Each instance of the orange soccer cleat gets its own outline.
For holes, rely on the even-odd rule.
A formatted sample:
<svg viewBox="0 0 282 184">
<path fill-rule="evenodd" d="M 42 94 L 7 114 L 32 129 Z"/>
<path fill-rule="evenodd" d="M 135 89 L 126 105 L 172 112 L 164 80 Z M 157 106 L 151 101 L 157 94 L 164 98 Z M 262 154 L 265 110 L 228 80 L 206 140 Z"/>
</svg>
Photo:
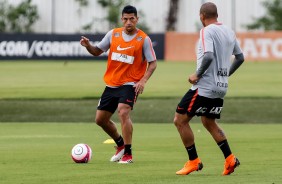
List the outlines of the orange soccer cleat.
<svg viewBox="0 0 282 184">
<path fill-rule="evenodd" d="M 226 158 L 224 166 L 224 170 L 222 174 L 223 175 L 229 175 L 234 172 L 234 170 L 238 165 L 239 167 L 240 163 L 238 159 L 232 154 L 230 155 Z"/>
<path fill-rule="evenodd" d="M 200 159 L 198 158 L 196 159 L 187 161 L 182 169 L 176 172 L 177 175 L 188 175 L 190 173 L 194 171 L 197 171 L 202 170 L 203 166 L 203 165 Z"/>
</svg>

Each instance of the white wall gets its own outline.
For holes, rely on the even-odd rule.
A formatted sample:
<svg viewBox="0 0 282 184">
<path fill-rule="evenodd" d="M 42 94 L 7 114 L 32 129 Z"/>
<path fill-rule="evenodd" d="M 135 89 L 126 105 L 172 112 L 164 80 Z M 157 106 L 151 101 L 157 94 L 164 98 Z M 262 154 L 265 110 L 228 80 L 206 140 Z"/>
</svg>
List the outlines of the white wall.
<svg viewBox="0 0 282 184">
<path fill-rule="evenodd" d="M 35 33 L 73 33 L 82 32 L 81 26 L 85 25 L 95 19 L 91 32 L 96 33 L 100 32 L 103 33 L 108 31 L 109 27 L 107 21 L 102 19 L 106 16 L 106 12 L 97 2 L 97 0 L 89 0 L 89 6 L 85 8 L 82 8 L 80 12 L 78 3 L 73 0 L 33 0 L 32 2 L 38 6 L 40 18 L 34 26 Z M 260 17 L 266 12 L 260 3 L 266 0 L 209 0 L 218 6 L 219 21 L 231 27 L 235 28 L 236 31 L 241 32 L 247 31 L 244 25 L 252 22 L 252 17 Z M 150 28 L 151 33 L 160 33 L 165 31 L 167 14 L 168 14 L 169 0 L 130 0 L 131 4 L 137 7 L 138 11 L 142 11 L 145 15 L 144 17 L 140 17 L 140 21 L 144 20 Z M 177 31 L 182 32 L 194 32 L 198 30 L 197 27 L 201 26 L 199 19 L 199 9 L 201 5 L 206 0 L 180 0 L 179 9 L 179 13 L 177 26 Z M 8 0 L 9 3 L 16 4 L 22 1 L 20 0 Z M 232 14 L 233 7 L 232 4 L 234 1 L 236 13 Z"/>
</svg>

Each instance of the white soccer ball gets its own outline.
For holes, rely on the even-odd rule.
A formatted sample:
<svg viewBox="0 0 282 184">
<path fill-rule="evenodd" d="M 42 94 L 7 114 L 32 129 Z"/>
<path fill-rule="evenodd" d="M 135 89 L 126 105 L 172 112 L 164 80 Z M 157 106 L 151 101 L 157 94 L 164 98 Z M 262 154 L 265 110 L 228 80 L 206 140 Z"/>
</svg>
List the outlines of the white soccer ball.
<svg viewBox="0 0 282 184">
<path fill-rule="evenodd" d="M 72 148 L 71 154 L 73 161 L 77 163 L 87 163 L 91 160 L 92 156 L 92 152 L 91 148 L 87 144 L 81 143 L 76 145 Z"/>
</svg>

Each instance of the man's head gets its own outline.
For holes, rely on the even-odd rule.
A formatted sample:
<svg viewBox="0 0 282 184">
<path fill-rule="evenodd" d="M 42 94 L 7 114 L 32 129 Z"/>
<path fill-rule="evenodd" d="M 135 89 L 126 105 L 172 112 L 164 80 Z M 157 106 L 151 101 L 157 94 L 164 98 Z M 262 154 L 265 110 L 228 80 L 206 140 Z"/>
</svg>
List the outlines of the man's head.
<svg viewBox="0 0 282 184">
<path fill-rule="evenodd" d="M 123 15 L 124 14 L 129 14 L 133 13 L 137 18 L 137 10 L 134 6 L 128 5 L 124 7 L 122 11 L 122 17 Z"/>
<path fill-rule="evenodd" d="M 136 28 L 136 24 L 138 23 L 137 11 L 135 7 L 130 5 L 128 5 L 124 7 L 122 11 L 122 17 L 121 19 L 124 27 L 127 34 L 130 34 L 134 32 Z"/>
<path fill-rule="evenodd" d="M 208 3 L 205 3 L 201 6 L 200 11 L 200 19 L 203 25 L 203 26 L 207 26 L 207 21 L 209 22 L 211 21 L 216 22 L 218 17 L 217 8 L 215 4 L 210 2 L 206 2 Z"/>
</svg>

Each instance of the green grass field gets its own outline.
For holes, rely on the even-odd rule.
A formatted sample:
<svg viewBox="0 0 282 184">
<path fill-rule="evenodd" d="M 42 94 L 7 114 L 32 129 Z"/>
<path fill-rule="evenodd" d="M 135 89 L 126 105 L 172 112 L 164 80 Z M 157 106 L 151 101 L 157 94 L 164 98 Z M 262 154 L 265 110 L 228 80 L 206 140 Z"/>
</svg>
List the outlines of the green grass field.
<svg viewBox="0 0 282 184">
<path fill-rule="evenodd" d="M 282 139 L 282 125 L 247 125 L 225 124 L 223 126 L 229 138 L 229 142 L 234 152 L 241 161 L 240 167 L 231 176 L 221 176 L 224 160 L 222 153 L 204 128 L 199 124 L 192 124 L 192 127 L 195 131 L 198 152 L 203 162 L 204 166 L 203 171 L 193 173 L 187 176 L 176 176 L 175 172 L 182 167 L 188 158 L 176 129 L 173 124 L 135 124 L 134 131 L 133 151 L 134 155 L 134 163 L 130 165 L 121 165 L 109 162 L 109 158 L 114 154 L 113 144 L 103 144 L 104 140 L 108 139 L 107 135 L 101 131 L 99 127 L 93 124 L 77 123 L 13 123 L 9 124 L 0 124 L 0 153 L 1 157 L 0 162 L 0 181 L 4 184 L 43 184 L 58 183 L 62 184 L 77 183 L 90 184 L 97 183 L 125 183 L 143 184 L 146 183 L 154 184 L 175 183 L 180 184 L 193 183 L 226 184 L 241 183 L 256 184 L 260 183 L 271 184 L 281 183 L 282 179 L 281 173 L 282 171 L 281 165 L 282 161 L 281 155 L 282 149 L 281 143 Z M 93 151 L 93 158 L 89 164 L 76 164 L 71 160 L 70 152 L 73 145 L 82 142 L 89 144 Z"/>
<path fill-rule="evenodd" d="M 232 149 L 241 162 L 241 166 L 230 176 L 225 177 L 221 176 L 224 161 L 222 153 L 196 117 L 191 125 L 195 133 L 197 148 L 204 165 L 204 169 L 188 176 L 176 176 L 174 172 L 181 168 L 188 158 L 177 131 L 172 122 L 175 106 L 190 86 L 187 81 L 187 76 L 196 69 L 195 63 L 180 63 L 160 62 L 156 71 L 146 87 L 145 93 L 140 96 L 132 114 L 134 122 L 133 149 L 135 163 L 130 165 L 120 165 L 116 163 L 110 163 L 109 159 L 114 152 L 113 144 L 103 144 L 103 141 L 109 138 L 100 128 L 93 123 L 85 123 L 94 121 L 95 108 L 99 97 L 105 86 L 102 79 L 106 66 L 104 62 L 74 62 L 48 61 L 18 62 L 0 62 L 0 184 L 10 184 L 91 183 L 155 184 L 178 183 L 203 183 L 216 184 L 221 183 L 276 184 L 282 182 L 282 157 L 282 133 L 281 115 L 282 103 L 282 63 L 275 62 L 255 63 L 245 63 L 230 79 L 229 91 L 225 100 L 225 105 L 220 123 L 227 135 Z M 87 164 L 76 164 L 71 160 L 70 153 L 72 147 L 76 144 L 84 142 L 90 145 L 93 151 L 93 160 Z"/>
<path fill-rule="evenodd" d="M 96 98 L 100 96 L 105 86 L 103 79 L 103 75 L 107 64 L 103 62 L 70 62 L 66 63 L 59 61 L 49 61 L 17 62 L 13 62 L 0 62 L 0 99 L 37 98 Z M 277 62 L 251 63 L 246 62 L 242 66 L 230 79 L 229 89 L 227 97 L 282 97 L 282 71 L 282 63 Z M 194 62 L 179 63 L 167 62 L 159 62 L 158 67 L 154 74 L 147 84 L 144 93 L 140 97 L 181 97 L 187 89 L 191 87 L 187 80 L 189 75 L 195 70 L 196 66 Z"/>
<path fill-rule="evenodd" d="M 16 61 L 10 62 L 0 62 L 0 122 L 93 122 L 97 102 L 105 86 L 102 78 L 106 66 L 106 62 L 80 62 L 74 61 L 70 62 L 54 61 L 24 61 L 20 62 Z M 281 123 L 282 115 L 280 112 L 282 105 L 282 63 L 276 62 L 254 63 L 246 62 L 242 66 L 230 79 L 229 90 L 225 101 L 225 105 L 222 116 L 222 121 L 230 123 Z M 147 84 L 144 94 L 140 95 L 133 116 L 134 120 L 138 122 L 157 122 L 155 123 L 171 122 L 175 108 L 180 99 L 190 86 L 187 81 L 187 76 L 195 70 L 195 63 L 191 62 L 183 63 L 159 62 L 157 70 Z"/>
</svg>

